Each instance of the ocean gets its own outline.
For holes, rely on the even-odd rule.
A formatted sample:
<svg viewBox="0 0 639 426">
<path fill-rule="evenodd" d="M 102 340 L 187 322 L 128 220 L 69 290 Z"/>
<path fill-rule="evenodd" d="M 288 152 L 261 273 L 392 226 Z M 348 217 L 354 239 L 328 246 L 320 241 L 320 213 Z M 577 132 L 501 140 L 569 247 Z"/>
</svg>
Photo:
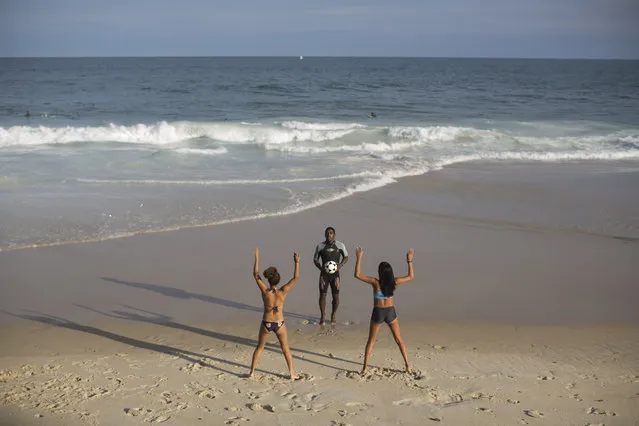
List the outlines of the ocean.
<svg viewBox="0 0 639 426">
<path fill-rule="evenodd" d="M 0 250 L 117 238 L 134 234 L 232 222 L 294 213 L 389 184 L 404 176 L 419 175 L 460 163 L 483 160 L 495 168 L 520 162 L 557 165 L 597 161 L 615 165 L 621 162 L 634 171 L 639 168 L 639 61 L 388 58 L 201 58 L 0 58 Z"/>
</svg>

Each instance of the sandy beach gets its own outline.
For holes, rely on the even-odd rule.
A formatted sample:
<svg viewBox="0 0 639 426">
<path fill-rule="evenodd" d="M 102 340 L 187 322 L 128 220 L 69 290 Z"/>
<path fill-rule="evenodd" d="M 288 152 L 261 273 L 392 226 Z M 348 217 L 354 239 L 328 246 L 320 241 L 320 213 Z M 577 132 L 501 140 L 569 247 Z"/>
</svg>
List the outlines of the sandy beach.
<svg viewBox="0 0 639 426">
<path fill-rule="evenodd" d="M 293 215 L 98 242 L 0 252 L 0 425 L 40 424 L 53 425 L 201 424 L 258 425 L 470 424 L 639 425 L 639 290 L 636 285 L 639 274 L 639 174 L 634 164 L 595 164 L 587 165 L 520 164 L 496 167 L 486 164 L 466 164 L 411 178 Z M 398 290 L 395 302 L 414 372 L 404 374 L 400 354 L 388 330 L 383 327 L 373 352 L 369 374 L 359 375 L 372 303 L 369 287 L 353 278 L 354 249 L 364 247 L 363 272 L 373 275 L 380 260 L 388 260 L 399 274 L 405 273 L 405 251 L 414 248 L 416 279 Z M 246 378 L 262 312 L 260 295 L 251 276 L 253 247 L 260 246 L 261 269 L 275 264 L 285 280 L 293 271 L 293 250 L 301 253 L 301 279 L 286 300 L 285 313 L 298 381 L 285 380 L 286 366 L 275 337 L 271 336 L 253 381 Z M 327 225 L 333 225 L 352 255 L 343 272 L 340 308 L 336 327 L 318 327 L 317 271 L 312 264 L 313 251 Z"/>
</svg>

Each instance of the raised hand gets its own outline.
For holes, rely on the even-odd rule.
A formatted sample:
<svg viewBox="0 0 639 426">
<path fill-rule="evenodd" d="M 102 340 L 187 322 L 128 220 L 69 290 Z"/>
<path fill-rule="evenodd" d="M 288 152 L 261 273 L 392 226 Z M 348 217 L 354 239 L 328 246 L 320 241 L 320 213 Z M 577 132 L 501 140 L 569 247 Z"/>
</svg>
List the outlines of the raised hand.
<svg viewBox="0 0 639 426">
<path fill-rule="evenodd" d="M 357 259 L 361 259 L 363 255 L 363 250 L 359 245 L 356 249 L 356 255 Z"/>
<path fill-rule="evenodd" d="M 300 259 L 300 258 L 299 254 L 295 252 L 294 255 L 294 261 L 295 263 L 299 263 Z"/>
<path fill-rule="evenodd" d="M 414 251 L 411 247 L 407 253 L 406 257 L 407 261 L 407 262 L 411 262 L 413 260 L 414 252 Z"/>
</svg>

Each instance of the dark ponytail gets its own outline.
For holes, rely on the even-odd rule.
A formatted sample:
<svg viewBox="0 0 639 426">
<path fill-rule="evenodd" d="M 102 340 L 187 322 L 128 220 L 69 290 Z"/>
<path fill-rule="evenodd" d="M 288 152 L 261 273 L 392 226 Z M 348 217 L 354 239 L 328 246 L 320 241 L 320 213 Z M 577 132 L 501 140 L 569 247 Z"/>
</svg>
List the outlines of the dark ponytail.
<svg viewBox="0 0 639 426">
<path fill-rule="evenodd" d="M 394 293 L 396 287 L 396 283 L 395 278 L 392 267 L 388 262 L 380 262 L 378 269 L 379 280 L 382 294 L 386 297 L 392 297 Z"/>
</svg>

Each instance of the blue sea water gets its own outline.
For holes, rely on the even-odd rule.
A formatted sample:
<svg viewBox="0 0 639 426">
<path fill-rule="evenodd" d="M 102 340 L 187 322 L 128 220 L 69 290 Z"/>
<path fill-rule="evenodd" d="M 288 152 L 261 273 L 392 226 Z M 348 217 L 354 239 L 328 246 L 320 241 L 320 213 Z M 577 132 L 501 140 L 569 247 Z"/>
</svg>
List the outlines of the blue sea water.
<svg viewBox="0 0 639 426">
<path fill-rule="evenodd" d="M 306 58 L 94 58 L 0 59 L 0 250 L 5 249 L 103 239 L 145 232 L 250 219 L 295 212 L 387 184 L 403 176 L 423 174 L 453 164 L 474 161 L 490 161 L 495 167 L 520 161 L 551 163 L 602 161 L 639 163 L 639 61 L 364 58 Z"/>
</svg>

